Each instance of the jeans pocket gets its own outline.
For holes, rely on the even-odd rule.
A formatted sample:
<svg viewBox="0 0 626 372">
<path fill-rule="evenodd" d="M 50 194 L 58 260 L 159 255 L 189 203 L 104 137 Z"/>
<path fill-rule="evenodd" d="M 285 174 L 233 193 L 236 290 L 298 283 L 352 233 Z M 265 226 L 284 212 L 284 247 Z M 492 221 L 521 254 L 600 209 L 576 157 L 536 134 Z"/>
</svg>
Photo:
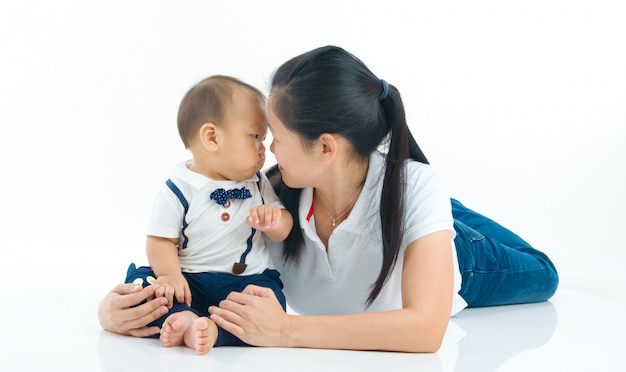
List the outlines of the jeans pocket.
<svg viewBox="0 0 626 372">
<path fill-rule="evenodd" d="M 454 220 L 454 228 L 457 233 L 457 235 L 461 235 L 462 238 L 468 242 L 471 243 L 475 241 L 485 239 L 484 235 L 461 222 L 457 220 Z"/>
<path fill-rule="evenodd" d="M 499 272 L 499 266 L 493 251 L 495 248 L 493 242 L 482 234 L 461 222 L 454 219 L 454 228 L 456 232 L 455 242 L 460 269 L 462 273 L 470 271 L 475 272 Z"/>
</svg>

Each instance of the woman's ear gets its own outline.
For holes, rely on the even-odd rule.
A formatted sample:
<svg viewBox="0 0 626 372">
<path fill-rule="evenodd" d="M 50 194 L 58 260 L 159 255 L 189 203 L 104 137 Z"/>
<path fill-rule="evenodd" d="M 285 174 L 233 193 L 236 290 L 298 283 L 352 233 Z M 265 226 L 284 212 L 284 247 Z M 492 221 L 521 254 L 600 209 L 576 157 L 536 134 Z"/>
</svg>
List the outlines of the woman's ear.
<svg viewBox="0 0 626 372">
<path fill-rule="evenodd" d="M 318 141 L 321 152 L 320 153 L 321 156 L 326 159 L 331 160 L 337 155 L 338 145 L 337 139 L 332 134 L 325 133 L 320 136 Z"/>
<path fill-rule="evenodd" d="M 204 148 L 208 151 L 213 151 L 217 150 L 218 146 L 218 127 L 213 123 L 208 122 L 202 125 L 199 131 L 199 138 L 200 142 Z"/>
</svg>

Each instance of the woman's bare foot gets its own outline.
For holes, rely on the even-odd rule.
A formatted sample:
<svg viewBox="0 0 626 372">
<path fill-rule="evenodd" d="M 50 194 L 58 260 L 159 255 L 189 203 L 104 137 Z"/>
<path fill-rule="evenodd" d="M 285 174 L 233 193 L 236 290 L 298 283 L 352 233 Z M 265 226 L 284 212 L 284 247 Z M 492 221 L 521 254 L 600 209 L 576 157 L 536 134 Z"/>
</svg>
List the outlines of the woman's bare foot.
<svg viewBox="0 0 626 372">
<path fill-rule="evenodd" d="M 170 315 L 165 320 L 161 330 L 160 339 L 164 347 L 178 346 L 183 344 L 195 350 L 197 354 L 205 354 L 213 347 L 217 339 L 218 332 L 215 323 L 206 317 L 199 317 L 194 313 L 190 311 L 182 311 Z"/>
</svg>

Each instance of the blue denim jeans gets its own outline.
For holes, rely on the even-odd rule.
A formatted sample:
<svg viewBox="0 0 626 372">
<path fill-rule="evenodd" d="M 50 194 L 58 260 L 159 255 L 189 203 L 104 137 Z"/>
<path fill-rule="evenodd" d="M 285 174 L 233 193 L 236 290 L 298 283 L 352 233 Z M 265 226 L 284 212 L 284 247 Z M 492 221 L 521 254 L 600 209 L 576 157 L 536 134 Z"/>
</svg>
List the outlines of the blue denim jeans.
<svg viewBox="0 0 626 372">
<path fill-rule="evenodd" d="M 514 233 L 493 221 L 469 209 L 456 200 L 451 199 L 454 226 L 456 233 L 455 242 L 462 279 L 460 294 L 470 307 L 475 307 L 514 304 L 545 301 L 555 293 L 558 285 L 558 274 L 553 264 L 545 254 L 533 248 Z"/>
</svg>

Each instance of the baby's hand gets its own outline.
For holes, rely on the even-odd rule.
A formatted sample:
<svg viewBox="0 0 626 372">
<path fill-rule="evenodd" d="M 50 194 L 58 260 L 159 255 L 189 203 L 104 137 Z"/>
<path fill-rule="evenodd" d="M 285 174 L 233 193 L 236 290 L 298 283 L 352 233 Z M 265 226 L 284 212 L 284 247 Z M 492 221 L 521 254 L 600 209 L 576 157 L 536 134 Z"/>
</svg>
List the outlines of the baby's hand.
<svg viewBox="0 0 626 372">
<path fill-rule="evenodd" d="M 156 281 L 160 286 L 154 294 L 158 297 L 165 297 L 168 301 L 168 307 L 172 307 L 174 298 L 179 303 L 183 303 L 191 307 L 191 292 L 188 283 L 182 273 L 176 273 L 178 274 L 163 275 L 159 276 Z"/>
<path fill-rule="evenodd" d="M 281 217 L 282 213 L 281 209 L 275 206 L 269 205 L 260 205 L 250 210 L 250 215 L 246 221 L 251 227 L 264 232 L 269 231 L 275 230 L 280 226 L 279 221 Z"/>
</svg>

